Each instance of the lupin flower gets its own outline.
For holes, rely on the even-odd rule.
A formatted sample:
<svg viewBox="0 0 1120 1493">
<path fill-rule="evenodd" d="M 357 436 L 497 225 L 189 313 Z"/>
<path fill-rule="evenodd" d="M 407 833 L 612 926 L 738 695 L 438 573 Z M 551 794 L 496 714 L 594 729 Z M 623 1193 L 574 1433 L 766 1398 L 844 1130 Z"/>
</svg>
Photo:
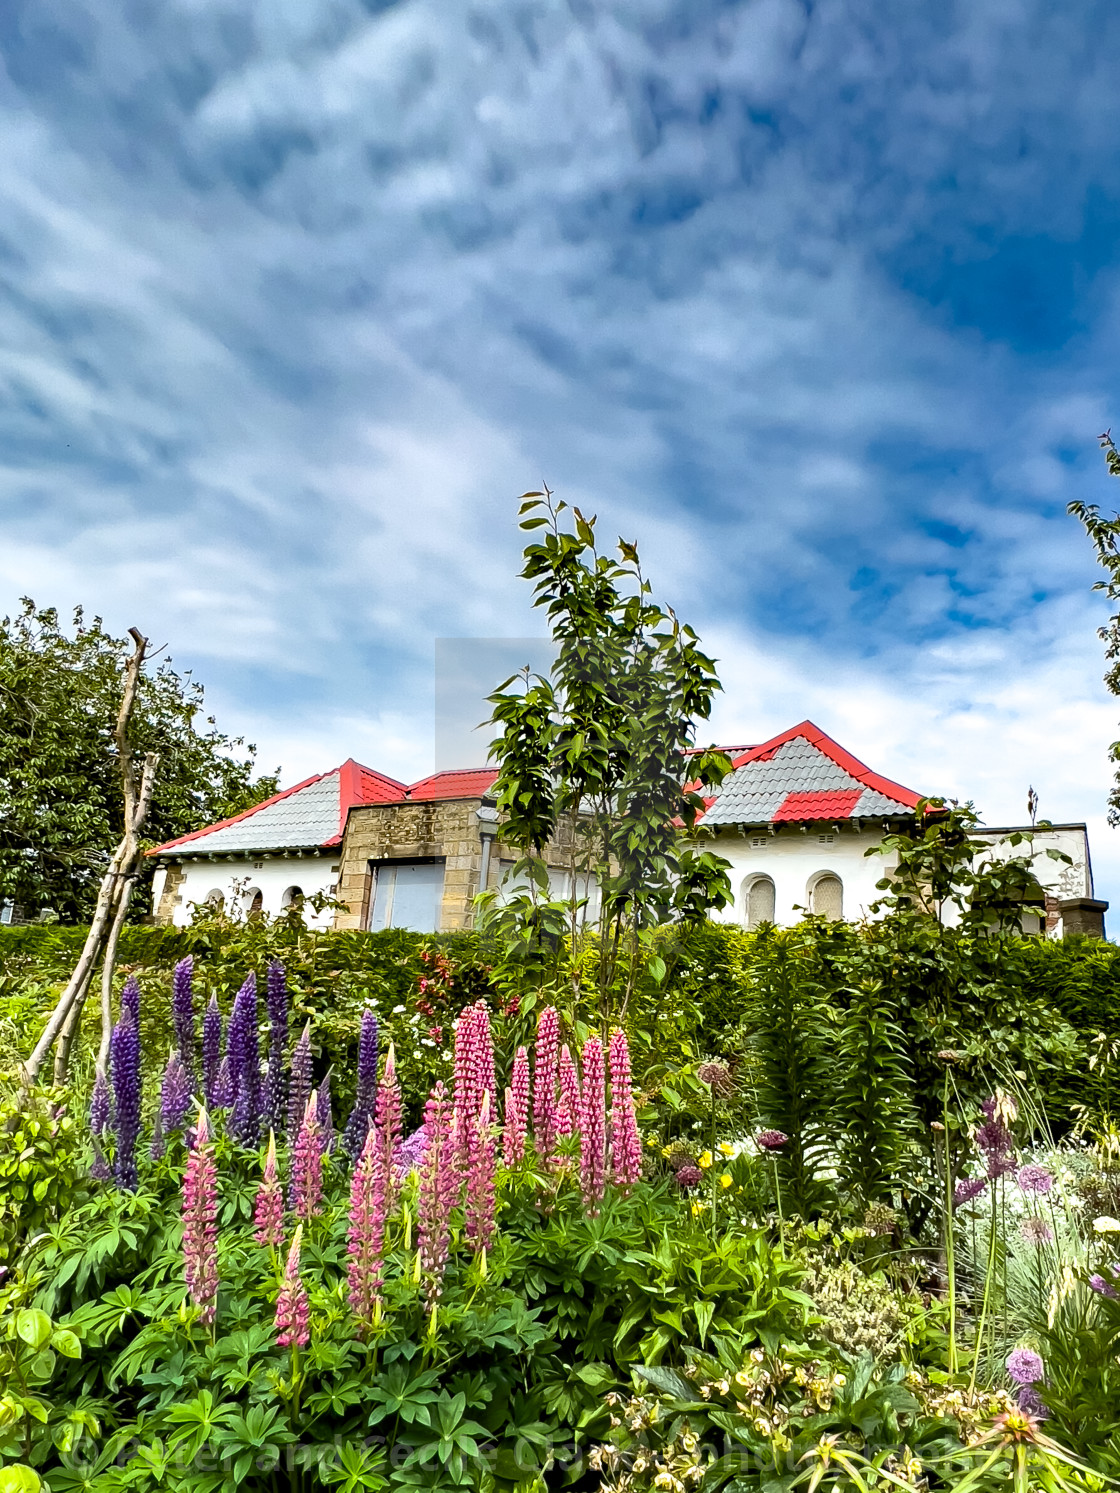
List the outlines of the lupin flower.
<svg viewBox="0 0 1120 1493">
<path fill-rule="evenodd" d="M 165 1155 L 166 1149 L 161 1112 L 157 1109 L 154 1119 L 152 1139 L 149 1151 L 150 1158 L 157 1161 Z"/>
<path fill-rule="evenodd" d="M 611 1087 L 611 1152 L 613 1184 L 626 1191 L 633 1187 L 641 1177 L 641 1145 L 635 1114 L 630 1056 L 626 1034 L 621 1030 L 616 1030 L 611 1036 L 609 1046 L 609 1060 Z"/>
<path fill-rule="evenodd" d="M 104 1135 L 109 1126 L 111 1109 L 110 1089 L 104 1071 L 99 1068 L 96 1074 L 90 1102 L 89 1117 L 89 1127 L 92 1135 L 99 1138 Z"/>
<path fill-rule="evenodd" d="M 171 1004 L 176 1046 L 192 1090 L 194 1086 L 195 1038 L 192 986 L 194 961 L 192 955 L 188 955 L 176 964 L 173 971 Z"/>
<path fill-rule="evenodd" d="M 191 1107 L 192 1088 L 188 1071 L 179 1051 L 174 1051 L 170 1056 L 163 1077 L 161 1089 L 161 1101 L 159 1114 L 162 1130 L 166 1136 L 182 1129 Z"/>
<path fill-rule="evenodd" d="M 434 1087 L 426 1103 L 424 1128 L 426 1140 L 423 1160 L 421 1164 L 417 1210 L 417 1245 L 420 1269 L 426 1281 L 427 1311 L 432 1312 L 440 1298 L 450 1242 L 450 1218 L 458 1192 L 457 1139 L 452 1121 L 452 1109 L 444 1084 L 440 1081 Z"/>
<path fill-rule="evenodd" d="M 209 1327 L 215 1322 L 218 1285 L 217 1236 L 217 1175 L 211 1151 L 206 1110 L 200 1110 L 192 1148 L 188 1153 L 183 1180 L 183 1250 L 185 1279 L 192 1301 L 199 1307 L 202 1322 Z"/>
<path fill-rule="evenodd" d="M 576 1132 L 579 1128 L 582 1100 L 577 1066 L 567 1045 L 561 1049 L 559 1064 L 559 1081 L 560 1103 L 557 1115 L 557 1134 L 566 1136 Z"/>
<path fill-rule="evenodd" d="M 471 1150 L 468 1160 L 465 1203 L 465 1236 L 477 1252 L 486 1250 L 492 1243 L 494 1235 L 496 1202 L 495 1185 L 496 1148 L 494 1128 L 491 1122 L 490 1095 L 488 1091 L 484 1091 L 478 1116 L 472 1131 Z"/>
<path fill-rule="evenodd" d="M 585 1206 L 592 1217 L 598 1214 L 598 1205 L 604 1194 L 607 1170 L 605 1069 L 602 1042 L 593 1036 L 586 1041 L 581 1054 L 583 1067 L 580 1118 L 580 1184 Z"/>
<path fill-rule="evenodd" d="M 212 1104 L 215 1109 L 230 1110 L 234 1103 L 234 1085 L 230 1067 L 230 1060 L 227 1054 L 221 1059 L 212 1091 Z"/>
<path fill-rule="evenodd" d="M 319 1126 L 319 1139 L 321 1154 L 326 1155 L 332 1151 L 335 1140 L 331 1094 L 330 1071 L 328 1070 L 318 1088 L 317 1095 L 316 1115 Z"/>
<path fill-rule="evenodd" d="M 368 1009 L 362 1012 L 359 1040 L 357 1079 L 354 1104 L 347 1122 L 343 1139 L 343 1148 L 355 1163 L 364 1150 L 367 1131 L 373 1118 L 376 1097 L 379 1050 L 379 1034 L 376 1014 Z"/>
<path fill-rule="evenodd" d="M 391 1171 L 391 1162 L 376 1123 L 371 1122 L 367 1130 L 366 1139 L 351 1180 L 350 1208 L 348 1238 L 348 1298 L 351 1309 L 365 1330 L 375 1322 L 379 1313 L 382 1295 L 384 1239 Z"/>
<path fill-rule="evenodd" d="M 110 1064 L 115 1104 L 116 1146 L 114 1173 L 118 1187 L 135 1192 L 139 1182 L 135 1152 L 140 1130 L 141 1104 L 140 1047 L 138 1030 L 131 1007 L 124 1007 L 121 1018 L 112 1029 L 110 1044 Z"/>
<path fill-rule="evenodd" d="M 300 1275 L 300 1260 L 303 1223 L 296 1226 L 288 1255 L 276 1306 L 275 1322 L 277 1330 L 277 1344 L 282 1347 L 303 1348 L 310 1340 L 309 1322 L 310 1314 L 308 1296 Z"/>
<path fill-rule="evenodd" d="M 218 1080 L 222 1057 L 222 1019 L 216 996 L 212 994 L 203 1016 L 202 1041 L 203 1096 L 208 1107 L 218 1107 L 215 1091 Z"/>
<path fill-rule="evenodd" d="M 120 992 L 120 1008 L 122 1017 L 126 1011 L 129 1011 L 139 1031 L 140 1002 L 140 990 L 137 978 L 133 975 L 126 979 Z"/>
<path fill-rule="evenodd" d="M 477 1125 L 483 1092 L 494 1092 L 494 1058 L 488 1011 L 484 1002 L 478 1001 L 464 1010 L 456 1023 L 454 1043 L 454 1105 L 461 1165 L 466 1166 L 471 1149 L 473 1131 Z"/>
<path fill-rule="evenodd" d="M 229 1122 L 229 1130 L 234 1139 L 252 1150 L 259 1144 L 261 1092 L 256 978 L 250 972 L 235 998 L 229 1025 L 227 1050 L 233 1086 L 233 1107 Z"/>
<path fill-rule="evenodd" d="M 550 1006 L 541 1011 L 538 1021 L 534 1058 L 533 1116 L 534 1138 L 538 1154 L 544 1161 L 551 1157 L 554 1146 L 556 1119 L 556 1097 L 558 1073 L 559 1018 L 555 1007 Z"/>
<path fill-rule="evenodd" d="M 375 1121 L 384 1158 L 386 1185 L 386 1209 L 391 1206 L 398 1166 L 398 1155 L 402 1149 L 402 1101 L 396 1073 L 395 1045 L 391 1043 L 387 1055 L 382 1080 L 377 1089 L 374 1107 Z"/>
<path fill-rule="evenodd" d="M 503 1135 L 503 1160 L 508 1167 L 524 1160 L 528 1127 L 531 1081 L 528 1055 L 526 1047 L 522 1046 L 517 1049 L 511 1076 L 511 1083 L 506 1089 Z"/>
<path fill-rule="evenodd" d="M 275 1132 L 270 1131 L 262 1178 L 256 1194 L 254 1210 L 255 1239 L 258 1244 L 277 1248 L 282 1244 L 284 1203 L 282 1189 L 278 1177 Z"/>
<path fill-rule="evenodd" d="M 286 1096 L 284 1090 L 284 1065 L 288 1033 L 288 994 L 284 964 L 274 960 L 269 964 L 266 981 L 266 1004 L 269 1020 L 269 1048 L 263 1100 L 265 1122 L 271 1130 L 282 1134 L 286 1116 Z"/>
<path fill-rule="evenodd" d="M 297 1136 L 312 1090 L 312 1059 L 310 1025 L 308 1020 L 293 1051 L 290 1069 L 287 1132 L 290 1143 Z"/>
<path fill-rule="evenodd" d="M 94 1136 L 92 1140 L 93 1156 L 90 1167 L 90 1177 L 95 1180 L 102 1181 L 107 1181 L 111 1179 L 112 1173 L 104 1154 L 99 1138 Z"/>
<path fill-rule="evenodd" d="M 321 1133 L 317 1118 L 318 1095 L 314 1092 L 309 1100 L 292 1152 L 291 1175 L 291 1208 L 298 1218 L 307 1222 L 321 1211 L 322 1189 L 322 1158 Z"/>
</svg>

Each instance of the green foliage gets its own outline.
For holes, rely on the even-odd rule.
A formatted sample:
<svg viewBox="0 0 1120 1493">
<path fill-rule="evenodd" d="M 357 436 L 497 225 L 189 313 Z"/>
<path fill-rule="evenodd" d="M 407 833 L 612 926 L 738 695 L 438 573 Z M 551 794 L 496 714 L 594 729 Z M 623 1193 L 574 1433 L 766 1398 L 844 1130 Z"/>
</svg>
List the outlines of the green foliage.
<svg viewBox="0 0 1120 1493">
<path fill-rule="evenodd" d="M 45 1311 L 22 1303 L 20 1293 L 10 1293 L 0 1320 L 0 1459 L 20 1458 L 24 1471 L 21 1479 L 10 1483 L 15 1488 L 38 1488 L 38 1477 L 27 1464 L 41 1465 L 59 1452 L 71 1454 L 84 1435 L 99 1433 L 97 1418 L 76 1404 L 60 1409 L 51 1393 L 51 1386 L 64 1362 L 81 1359 L 81 1338 L 71 1327 L 57 1325 Z"/>
<path fill-rule="evenodd" d="M 80 608 L 74 614 L 72 632 L 60 624 L 58 612 L 25 598 L 17 615 L 0 619 L 0 894 L 35 909 L 49 905 L 66 922 L 89 914 L 109 856 L 122 832 L 122 808 L 113 733 L 119 705 L 121 674 L 132 645 L 106 632 L 99 617 L 87 623 Z M 153 845 L 249 807 L 276 790 L 275 776 L 254 777 L 255 748 L 221 733 L 204 713 L 202 686 L 163 663 L 143 676 L 132 721 L 133 743 L 140 754 L 153 751 L 161 757 L 152 808 L 144 829 Z"/>
<path fill-rule="evenodd" d="M 1120 601 L 1120 514 L 1114 514 L 1111 519 L 1101 517 L 1099 505 L 1073 500 L 1068 505 L 1066 511 L 1081 521 L 1095 549 L 1098 562 L 1106 574 L 1107 579 L 1096 582 L 1093 589 L 1103 592 L 1112 604 Z M 1112 695 L 1120 694 L 1120 608 L 1098 630 L 1098 635 L 1105 644 L 1105 654 L 1108 666 L 1103 680 Z M 1120 477 L 1120 454 L 1109 431 L 1100 437 L 1110 475 Z M 1109 796 L 1109 823 L 1114 826 L 1120 825 L 1120 766 L 1116 783 Z M 1110 744 L 1109 755 L 1114 764 L 1120 764 L 1120 740 Z"/>
<path fill-rule="evenodd" d="M 1120 1479 L 1120 1305 L 1117 1300 L 1090 1290 L 1086 1284 L 1081 1284 L 1060 1303 L 1053 1322 L 1039 1323 L 1047 1377 L 1041 1392 L 1061 1440 L 1099 1471 Z"/>
<path fill-rule="evenodd" d="M 73 1118 L 66 1112 L 67 1092 L 47 1089 L 22 1090 L 16 1073 L 0 1073 L 0 1266 L 9 1267 L 25 1242 L 57 1219 L 68 1207 L 75 1188 L 77 1137 Z"/>
</svg>

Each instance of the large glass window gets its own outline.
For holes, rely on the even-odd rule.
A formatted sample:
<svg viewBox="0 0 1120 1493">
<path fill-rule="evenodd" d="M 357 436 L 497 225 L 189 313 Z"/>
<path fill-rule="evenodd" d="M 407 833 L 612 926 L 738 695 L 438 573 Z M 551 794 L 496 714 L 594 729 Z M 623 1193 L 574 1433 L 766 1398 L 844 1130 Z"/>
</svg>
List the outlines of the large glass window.
<svg viewBox="0 0 1120 1493">
<path fill-rule="evenodd" d="M 769 876 L 755 876 L 747 885 L 745 901 L 746 920 L 748 929 L 755 929 L 763 923 L 773 923 L 775 918 L 775 884 Z"/>
<path fill-rule="evenodd" d="M 422 932 L 438 932 L 443 889 L 445 861 L 381 862 L 375 868 L 375 882 L 370 923 L 371 930 L 377 930 L 393 927 Z"/>
</svg>

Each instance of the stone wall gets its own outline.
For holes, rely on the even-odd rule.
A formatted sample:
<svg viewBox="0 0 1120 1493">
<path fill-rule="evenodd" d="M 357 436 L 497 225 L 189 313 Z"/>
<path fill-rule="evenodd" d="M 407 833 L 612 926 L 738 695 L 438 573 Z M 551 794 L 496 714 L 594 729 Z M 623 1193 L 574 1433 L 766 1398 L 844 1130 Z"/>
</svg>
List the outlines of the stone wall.
<svg viewBox="0 0 1120 1493">
<path fill-rule="evenodd" d="M 175 920 L 176 909 L 182 905 L 181 891 L 185 878 L 184 866 L 176 862 L 157 868 L 157 878 L 161 869 L 164 873 L 162 883 L 157 889 L 157 896 L 153 910 L 155 923 L 171 925 Z"/>
</svg>

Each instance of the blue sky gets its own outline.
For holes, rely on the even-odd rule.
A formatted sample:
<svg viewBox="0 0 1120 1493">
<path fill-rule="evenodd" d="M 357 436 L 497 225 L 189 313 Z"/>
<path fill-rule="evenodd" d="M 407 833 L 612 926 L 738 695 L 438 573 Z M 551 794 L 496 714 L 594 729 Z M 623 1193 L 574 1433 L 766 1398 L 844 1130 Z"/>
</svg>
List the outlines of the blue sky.
<svg viewBox="0 0 1120 1493">
<path fill-rule="evenodd" d="M 885 7 L 867 0 L 477 0 L 9 0 L 0 10 L 0 537 L 0 602 L 84 603 L 120 627 L 140 625 L 204 680 L 223 726 L 248 732 L 289 781 L 350 755 L 410 778 L 432 764 L 433 639 L 536 632 L 518 569 L 513 498 L 542 479 L 639 543 L 659 592 L 693 622 L 723 662 L 718 734 L 753 741 L 808 715 L 874 766 L 919 788 L 973 796 L 993 823 L 1020 820 L 1030 781 L 1051 818 L 1090 818 L 1102 890 L 1120 898 L 1120 857 L 1101 818 L 1119 707 L 1103 693 L 1091 554 L 1064 506 L 1073 495 L 1118 506 L 1094 440 L 1118 416 L 1119 16 L 1107 3 L 992 0 Z"/>
</svg>

